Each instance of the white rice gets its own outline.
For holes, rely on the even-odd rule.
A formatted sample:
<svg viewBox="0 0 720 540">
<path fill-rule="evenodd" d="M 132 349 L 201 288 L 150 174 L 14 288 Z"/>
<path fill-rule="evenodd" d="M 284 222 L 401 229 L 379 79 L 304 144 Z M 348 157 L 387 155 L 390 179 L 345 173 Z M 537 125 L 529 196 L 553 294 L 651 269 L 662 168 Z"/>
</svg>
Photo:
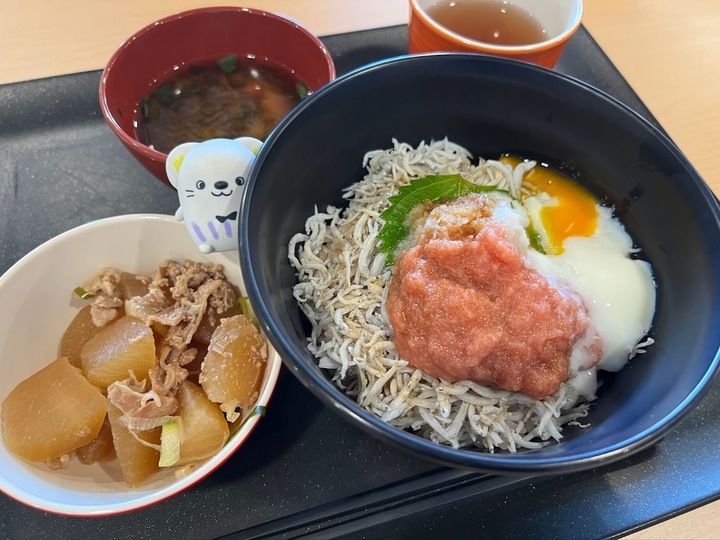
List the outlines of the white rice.
<svg viewBox="0 0 720 540">
<path fill-rule="evenodd" d="M 534 400 L 522 394 L 493 389 L 469 382 L 451 384 L 414 369 L 398 357 L 392 341 L 392 332 L 384 306 L 393 269 L 385 267 L 385 256 L 379 252 L 377 235 L 383 224 L 380 214 L 388 205 L 388 197 L 412 179 L 434 174 L 460 173 L 467 180 L 484 185 L 495 185 L 519 198 L 522 188 L 522 176 L 534 163 L 523 163 L 514 169 L 497 161 L 481 160 L 475 165 L 468 150 L 446 140 L 412 146 L 393 140 L 393 148 L 370 152 L 364 157 L 365 177 L 345 190 L 343 195 L 348 201 L 347 208 L 329 207 L 323 211 L 318 210 L 307 220 L 304 233 L 297 234 L 290 240 L 288 257 L 299 275 L 293 294 L 313 327 L 307 346 L 322 368 L 327 370 L 335 384 L 367 410 L 399 429 L 410 430 L 423 437 L 455 448 L 473 446 L 492 452 L 498 449 L 514 452 L 523 448 L 537 448 L 562 437 L 563 426 L 587 415 L 587 403 L 577 405 L 577 393 L 565 382 L 554 395 L 542 400 Z"/>
</svg>

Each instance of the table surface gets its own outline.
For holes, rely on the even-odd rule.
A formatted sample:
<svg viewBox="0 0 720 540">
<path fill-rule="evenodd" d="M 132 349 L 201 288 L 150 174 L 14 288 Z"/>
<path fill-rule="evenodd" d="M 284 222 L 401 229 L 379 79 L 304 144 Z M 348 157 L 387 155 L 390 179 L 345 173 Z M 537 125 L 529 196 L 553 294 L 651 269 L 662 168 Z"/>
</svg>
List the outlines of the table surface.
<svg viewBox="0 0 720 540">
<path fill-rule="evenodd" d="M 686 155 L 716 194 L 720 195 L 720 160 L 716 159 L 713 146 L 720 140 L 720 4 L 717 0 L 687 0 L 680 2 L 649 0 L 585 0 L 583 20 L 584 25 L 659 122 Z M 0 12 L 0 84 L 101 69 L 116 47 L 136 30 L 159 18 L 182 10 L 220 3 L 197 0 L 155 0 L 151 2 L 135 0 L 56 0 L 52 2 L 25 0 L 21 2 L 3 3 Z M 303 0 L 248 0 L 237 5 L 260 8 L 291 16 L 319 36 L 407 23 L 407 0 Z M 633 539 L 687 539 L 720 538 L 719 502 L 715 502 L 628 536 Z"/>
</svg>

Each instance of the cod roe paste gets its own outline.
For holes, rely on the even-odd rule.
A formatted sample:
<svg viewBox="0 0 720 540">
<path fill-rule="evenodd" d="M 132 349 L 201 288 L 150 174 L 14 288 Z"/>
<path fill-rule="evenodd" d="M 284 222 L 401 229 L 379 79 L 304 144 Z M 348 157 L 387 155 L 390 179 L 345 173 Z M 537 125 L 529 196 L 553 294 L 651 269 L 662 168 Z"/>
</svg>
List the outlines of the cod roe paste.
<svg viewBox="0 0 720 540">
<path fill-rule="evenodd" d="M 570 356 L 577 341 L 588 331 L 590 320 L 581 300 L 572 291 L 553 283 L 527 264 L 526 258 L 510 239 L 503 222 L 491 219 L 493 202 L 486 195 L 472 195 L 436 208 L 434 222 L 443 224 L 443 228 L 428 228 L 416 238 L 416 244 L 403 252 L 397 260 L 387 302 L 388 316 L 394 332 L 393 340 L 400 357 L 426 373 L 450 382 L 467 380 L 505 390 L 520 392 L 536 399 L 541 399 L 554 393 L 568 377 Z M 452 220 L 474 208 L 485 220 L 476 219 L 469 225 L 467 220 Z"/>
</svg>

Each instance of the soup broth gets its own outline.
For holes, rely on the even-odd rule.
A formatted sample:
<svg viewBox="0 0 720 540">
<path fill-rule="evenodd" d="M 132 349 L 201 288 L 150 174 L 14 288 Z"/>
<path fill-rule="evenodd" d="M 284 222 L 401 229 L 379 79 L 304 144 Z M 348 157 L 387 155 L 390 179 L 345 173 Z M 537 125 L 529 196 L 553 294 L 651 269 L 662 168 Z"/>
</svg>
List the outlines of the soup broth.
<svg viewBox="0 0 720 540">
<path fill-rule="evenodd" d="M 184 142 L 200 142 L 214 138 L 233 138 L 248 136 L 264 140 L 270 132 L 308 93 L 308 86 L 293 73 L 283 67 L 253 58 L 239 58 L 233 55 L 218 60 L 189 66 L 186 70 L 167 80 L 141 101 L 138 108 L 137 137 L 143 143 L 165 154 Z"/>
<path fill-rule="evenodd" d="M 524 45 L 540 42 L 547 39 L 546 32 L 540 24 L 531 14 L 507 1 L 489 0 L 443 0 L 435 3 L 428 9 L 428 15 L 439 24 L 456 33 L 474 40 L 497 45 Z"/>
</svg>

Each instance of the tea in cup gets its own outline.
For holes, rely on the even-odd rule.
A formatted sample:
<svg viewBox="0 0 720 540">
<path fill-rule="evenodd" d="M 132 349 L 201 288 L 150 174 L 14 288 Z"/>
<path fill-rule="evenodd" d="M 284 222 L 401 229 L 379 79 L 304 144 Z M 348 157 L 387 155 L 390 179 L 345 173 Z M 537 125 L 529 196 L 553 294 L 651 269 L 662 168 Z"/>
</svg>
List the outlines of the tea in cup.
<svg viewBox="0 0 720 540">
<path fill-rule="evenodd" d="M 507 57 L 530 62 L 547 67 L 553 67 L 557 62 L 567 42 L 580 25 L 582 13 L 582 0 L 410 0 L 409 53 L 441 52 L 472 52 Z"/>
</svg>

